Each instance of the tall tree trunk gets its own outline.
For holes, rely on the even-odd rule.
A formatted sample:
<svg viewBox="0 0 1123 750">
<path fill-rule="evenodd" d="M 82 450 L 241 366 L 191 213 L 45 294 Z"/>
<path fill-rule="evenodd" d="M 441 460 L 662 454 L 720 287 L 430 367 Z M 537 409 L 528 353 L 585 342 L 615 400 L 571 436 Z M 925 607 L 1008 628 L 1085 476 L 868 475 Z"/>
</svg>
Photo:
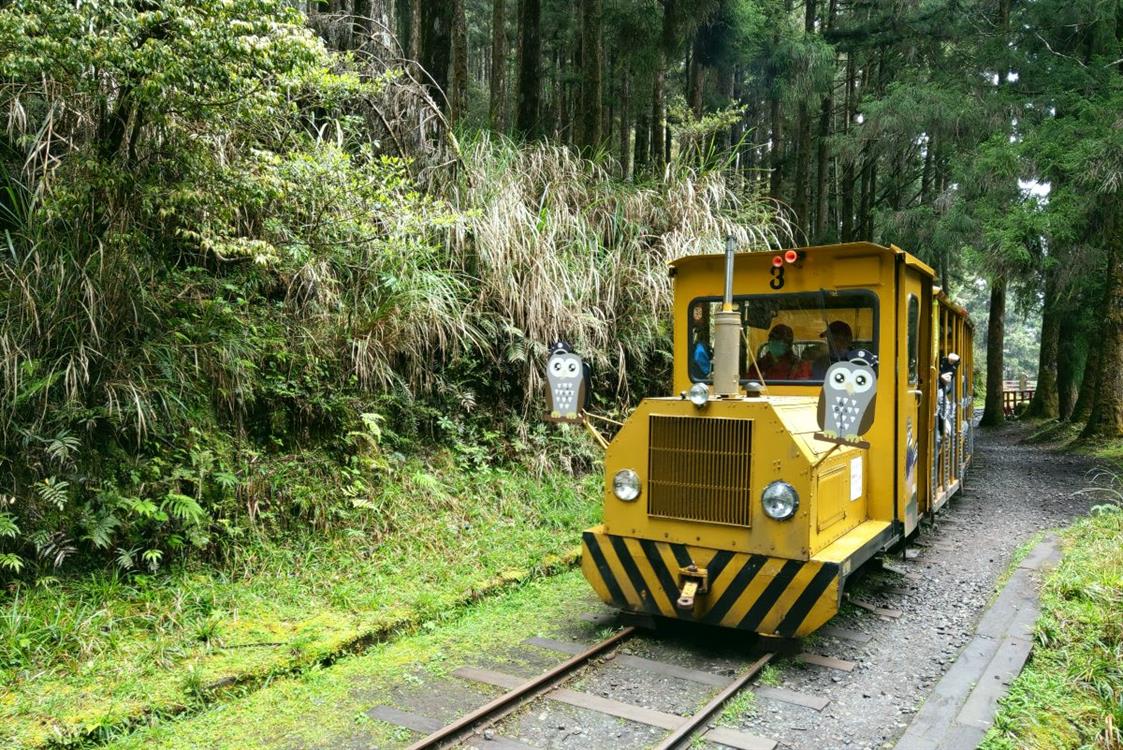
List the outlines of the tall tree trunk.
<svg viewBox="0 0 1123 750">
<path fill-rule="evenodd" d="M 1005 326 L 1006 278 L 1003 276 L 992 280 L 990 299 L 987 341 L 987 357 L 986 390 L 984 412 L 980 424 L 987 426 L 1001 424 L 1005 418 L 1003 407 L 1004 369 L 1003 355 Z"/>
<path fill-rule="evenodd" d="M 873 147 L 867 143 L 863 148 L 863 164 L 861 172 L 861 182 L 860 205 L 857 220 L 857 239 L 865 241 L 872 241 L 873 208 L 875 200 L 876 182 L 876 156 L 873 152 Z"/>
<path fill-rule="evenodd" d="M 516 128 L 525 136 L 534 136 L 540 134 L 541 62 L 541 0 L 519 0 L 518 100 L 517 105 Z"/>
<path fill-rule="evenodd" d="M 769 165 L 771 170 L 769 196 L 775 200 L 780 200 L 782 188 L 783 146 L 782 119 L 781 103 L 778 92 L 773 92 L 770 96 L 769 106 L 770 118 L 770 158 Z"/>
<path fill-rule="evenodd" d="M 489 81 L 489 115 L 490 127 L 498 132 L 506 129 L 506 95 L 505 86 L 507 59 L 507 48 L 505 0 L 493 0 L 492 18 L 491 61 Z"/>
<path fill-rule="evenodd" d="M 408 56 L 419 65 L 421 64 L 422 50 L 422 4 L 423 0 L 410 0 L 410 15 Z"/>
<path fill-rule="evenodd" d="M 1097 340 L 1089 341 L 1089 348 L 1082 379 L 1076 402 L 1070 417 L 1072 422 L 1086 422 L 1092 411 L 1095 400 L 1097 386 L 1099 379 L 1099 366 L 1102 359 L 1102 350 Z"/>
<path fill-rule="evenodd" d="M 702 60 L 705 50 L 704 50 L 706 27 L 701 25 L 695 32 L 688 69 L 688 89 L 687 93 L 688 105 L 695 119 L 700 120 L 703 115 L 703 100 L 705 72 Z"/>
<path fill-rule="evenodd" d="M 617 81 L 616 72 L 616 59 L 606 57 L 605 62 L 606 67 L 603 79 L 602 89 L 605 95 L 601 108 L 602 114 L 600 125 L 602 137 L 605 141 L 610 141 L 615 134 L 616 110 L 620 97 L 619 84 L 615 88 L 612 84 Z"/>
<path fill-rule="evenodd" d="M 651 129 L 646 107 L 642 105 L 637 108 L 635 127 L 634 155 L 633 166 L 633 176 L 638 177 L 647 171 L 650 158 L 650 139 Z"/>
<path fill-rule="evenodd" d="M 660 61 L 653 77 L 651 128 L 651 162 L 656 172 L 661 174 L 665 163 L 665 128 L 664 124 L 665 110 L 664 92 L 665 74 Z"/>
<path fill-rule="evenodd" d="M 577 143 L 582 146 L 591 149 L 599 145 L 603 138 L 602 127 L 602 104 L 603 100 L 602 83 L 602 74 L 604 63 L 602 9 L 602 0 L 581 0 L 581 88 L 580 125 Z"/>
<path fill-rule="evenodd" d="M 549 132 L 551 128 L 556 139 L 563 142 L 572 141 L 572 123 L 568 115 L 569 87 L 564 81 L 566 65 L 566 57 L 559 45 L 554 57 L 552 90 L 554 95 L 549 117 L 543 117 L 544 126 L 542 132 Z"/>
<path fill-rule="evenodd" d="M 1075 316 L 1071 314 L 1061 315 L 1060 334 L 1060 344 L 1058 348 L 1057 371 L 1058 416 L 1061 421 L 1070 420 L 1077 396 L 1077 383 L 1079 372 L 1080 359 L 1078 350 L 1079 326 Z"/>
<path fill-rule="evenodd" d="M 816 179 L 815 195 L 816 199 L 815 222 L 813 235 L 815 243 L 821 243 L 827 240 L 828 212 L 829 158 L 828 145 L 833 105 L 833 98 L 828 94 L 822 101 L 817 138 Z"/>
<path fill-rule="evenodd" d="M 665 79 L 668 62 L 674 56 L 675 40 L 675 32 L 677 25 L 678 0 L 663 0 L 663 16 L 659 48 L 656 58 L 652 95 L 651 150 L 652 162 L 660 176 L 667 161 L 666 122 Z"/>
<path fill-rule="evenodd" d="M 717 82 L 718 90 L 726 102 L 728 107 L 737 103 L 736 92 L 736 71 L 734 66 L 726 63 L 719 66 L 717 70 Z M 728 152 L 738 140 L 743 129 L 743 120 L 740 120 L 728 128 L 723 129 L 722 134 L 718 143 L 719 147 Z"/>
<path fill-rule="evenodd" d="M 812 152 L 811 128 L 811 94 L 801 98 L 797 111 L 797 148 L 793 207 L 799 226 L 805 237 L 810 234 L 812 224 L 811 219 L 811 176 L 810 172 Z M 813 35 L 816 13 L 816 0 L 805 0 L 804 34 Z"/>
<path fill-rule="evenodd" d="M 466 115 L 468 102 L 468 31 L 464 5 L 467 0 L 452 0 L 451 65 L 450 102 L 450 113 L 452 122 L 458 122 Z"/>
<path fill-rule="evenodd" d="M 1027 411 L 1027 416 L 1046 419 L 1056 419 L 1059 415 L 1058 378 L 1057 363 L 1060 340 L 1061 315 L 1058 304 L 1055 271 L 1049 271 L 1046 283 L 1042 320 L 1036 390 Z"/>
<path fill-rule="evenodd" d="M 920 204 L 925 207 L 931 203 L 933 193 L 932 189 L 934 153 L 936 137 L 933 133 L 928 139 L 925 149 L 925 153 L 921 177 Z"/>
<path fill-rule="evenodd" d="M 370 40 L 372 25 L 372 11 L 371 0 L 353 0 L 352 9 L 351 48 L 356 49 L 360 48 Z"/>
<path fill-rule="evenodd" d="M 793 191 L 793 210 L 799 228 L 806 238 L 810 226 L 809 205 L 811 141 L 810 112 L 808 105 L 802 100 L 798 106 L 797 119 L 796 161 Z"/>
<path fill-rule="evenodd" d="M 1095 400 L 1085 428 L 1082 434 L 1082 438 L 1109 439 L 1123 436 L 1123 192 L 1102 197 L 1103 234 L 1108 252 L 1107 284 L 1103 308 L 1103 318 L 1097 344 L 1101 349 L 1095 388 Z"/>
<path fill-rule="evenodd" d="M 630 97 L 630 79 L 629 72 L 625 69 L 621 75 L 620 88 L 619 115 L 619 158 L 621 170 L 621 178 L 627 181 L 631 172 L 630 166 L 631 148 L 630 132 L 631 126 Z"/>
<path fill-rule="evenodd" d="M 452 98 L 448 97 L 452 41 L 453 8 L 451 2 L 437 2 L 426 4 L 426 14 L 422 17 L 421 40 L 421 63 L 427 74 L 425 80 L 431 88 L 433 97 L 447 110 Z"/>
<path fill-rule="evenodd" d="M 854 240 L 854 192 L 856 179 L 854 161 L 853 156 L 843 156 L 844 160 L 841 179 L 839 204 L 840 222 L 840 238 L 844 243 Z M 843 133 L 849 133 L 855 115 L 854 110 L 856 103 L 855 89 L 856 85 L 856 66 L 852 53 L 847 53 L 847 74 L 844 110 L 845 121 L 843 125 Z"/>
</svg>

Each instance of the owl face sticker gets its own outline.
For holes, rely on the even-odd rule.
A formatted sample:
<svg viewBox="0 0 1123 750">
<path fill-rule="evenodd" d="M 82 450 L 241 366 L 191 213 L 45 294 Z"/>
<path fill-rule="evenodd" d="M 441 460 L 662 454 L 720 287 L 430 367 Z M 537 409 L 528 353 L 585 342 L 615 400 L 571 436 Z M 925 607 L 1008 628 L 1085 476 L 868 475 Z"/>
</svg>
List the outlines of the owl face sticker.
<svg viewBox="0 0 1123 750">
<path fill-rule="evenodd" d="M 548 386 L 549 413 L 548 420 L 556 422 L 581 423 L 586 393 L 586 368 L 581 357 L 576 354 L 563 342 L 559 342 L 551 347 L 552 351 L 547 361 L 546 371 Z"/>
<path fill-rule="evenodd" d="M 877 377 L 877 358 L 865 349 L 849 352 L 844 360 L 831 364 L 826 372 L 818 406 L 818 412 L 820 431 L 815 434 L 816 439 L 842 444 L 868 447 L 869 443 L 860 439 L 873 424 Z"/>
</svg>

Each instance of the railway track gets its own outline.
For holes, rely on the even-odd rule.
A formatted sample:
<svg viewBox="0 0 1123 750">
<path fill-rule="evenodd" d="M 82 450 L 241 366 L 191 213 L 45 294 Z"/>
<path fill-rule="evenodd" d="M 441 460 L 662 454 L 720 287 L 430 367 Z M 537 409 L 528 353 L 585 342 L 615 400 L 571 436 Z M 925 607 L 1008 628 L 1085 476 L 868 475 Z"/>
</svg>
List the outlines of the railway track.
<svg viewBox="0 0 1123 750">
<path fill-rule="evenodd" d="M 618 648 L 641 633 L 629 625 L 592 646 L 543 638 L 531 638 L 526 644 L 570 656 L 565 661 L 532 678 L 527 679 L 485 669 L 463 667 L 452 672 L 456 678 L 506 689 L 504 693 L 447 724 L 387 706 L 376 707 L 372 717 L 425 735 L 408 746 L 408 750 L 435 750 L 472 745 L 490 750 L 532 750 L 537 746 L 516 736 L 504 736 L 497 727 L 506 718 L 541 701 L 556 701 L 667 732 L 650 747 L 667 750 L 691 747 L 700 737 L 710 743 L 742 750 L 772 750 L 778 746 L 777 740 L 714 724 L 723 707 L 739 693 L 751 687 L 759 695 L 819 713 L 830 701 L 816 696 L 754 683 L 775 654 L 765 651 L 741 666 L 735 677 L 627 654 L 618 654 Z M 703 697 L 717 691 L 689 716 L 664 712 L 588 692 L 568 689 L 563 686 L 579 674 L 586 674 L 609 662 L 627 670 L 639 671 L 703 687 L 696 694 Z M 853 669 L 855 663 L 814 654 L 801 654 L 795 658 L 805 663 L 846 671 Z"/>
</svg>

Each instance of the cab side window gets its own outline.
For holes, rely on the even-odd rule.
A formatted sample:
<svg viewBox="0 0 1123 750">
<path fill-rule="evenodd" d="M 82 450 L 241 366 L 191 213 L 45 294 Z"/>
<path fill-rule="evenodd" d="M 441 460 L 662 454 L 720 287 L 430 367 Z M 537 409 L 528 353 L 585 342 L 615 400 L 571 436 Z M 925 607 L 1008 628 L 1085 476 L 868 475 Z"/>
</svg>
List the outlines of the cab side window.
<svg viewBox="0 0 1123 750">
<path fill-rule="evenodd" d="M 918 383 L 919 364 L 918 359 L 919 319 L 919 301 L 915 295 L 909 295 L 907 311 L 907 351 L 908 373 L 908 383 L 915 387 Z"/>
</svg>

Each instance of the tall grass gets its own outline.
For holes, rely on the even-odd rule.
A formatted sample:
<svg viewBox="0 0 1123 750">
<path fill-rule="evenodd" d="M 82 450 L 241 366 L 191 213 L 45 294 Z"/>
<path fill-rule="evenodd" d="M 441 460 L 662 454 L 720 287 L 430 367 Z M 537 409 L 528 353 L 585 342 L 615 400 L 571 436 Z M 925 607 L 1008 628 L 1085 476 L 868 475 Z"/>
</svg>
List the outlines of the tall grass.
<svg viewBox="0 0 1123 750">
<path fill-rule="evenodd" d="M 564 146 L 541 142 L 522 144 L 484 132 L 467 139 L 450 199 L 467 215 L 452 236 L 453 256 L 475 280 L 471 292 L 476 316 L 491 342 L 489 354 L 497 368 L 513 368 L 522 384 L 523 408 L 529 410 L 542 389 L 541 363 L 549 343 L 562 338 L 577 346 L 590 360 L 615 377 L 614 402 L 625 403 L 631 398 L 629 372 L 648 374 L 636 381 L 647 388 L 666 381 L 669 359 L 670 282 L 667 263 L 683 255 L 721 250 L 726 236 L 734 236 L 742 250 L 761 250 L 778 245 L 790 232 L 773 205 L 725 172 L 674 165 L 660 178 L 639 185 L 614 179 L 606 165 L 583 158 Z"/>
</svg>

